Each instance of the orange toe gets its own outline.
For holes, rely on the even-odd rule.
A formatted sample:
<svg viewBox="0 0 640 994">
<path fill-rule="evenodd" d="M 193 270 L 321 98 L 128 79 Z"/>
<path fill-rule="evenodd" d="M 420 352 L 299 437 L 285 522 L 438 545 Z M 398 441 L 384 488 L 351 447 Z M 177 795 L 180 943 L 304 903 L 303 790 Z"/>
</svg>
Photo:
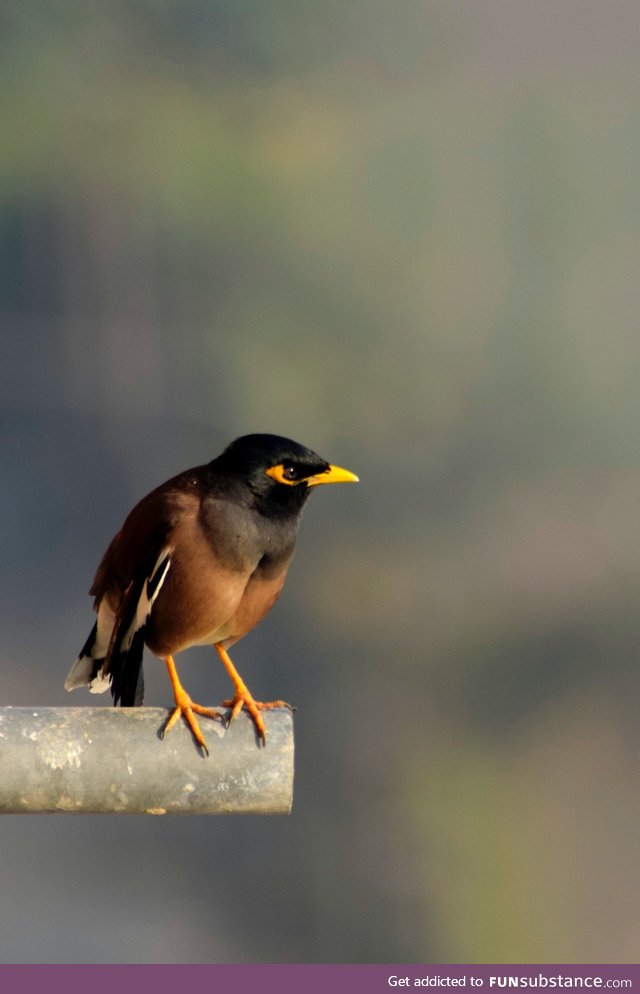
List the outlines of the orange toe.
<svg viewBox="0 0 640 994">
<path fill-rule="evenodd" d="M 172 685 L 176 705 L 167 722 L 162 732 L 163 739 L 177 722 L 180 716 L 184 717 L 196 741 L 205 754 L 210 754 L 195 714 L 223 721 L 223 716 L 215 709 L 207 708 L 193 702 L 180 683 L 172 657 L 167 657 L 165 660 Z"/>
</svg>

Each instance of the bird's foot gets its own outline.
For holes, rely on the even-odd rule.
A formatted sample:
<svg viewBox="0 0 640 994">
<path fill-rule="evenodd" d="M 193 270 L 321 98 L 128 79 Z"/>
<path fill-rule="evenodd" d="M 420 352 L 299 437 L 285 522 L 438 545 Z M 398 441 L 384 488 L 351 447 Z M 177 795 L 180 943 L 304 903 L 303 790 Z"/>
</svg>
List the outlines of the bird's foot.
<svg viewBox="0 0 640 994">
<path fill-rule="evenodd" d="M 209 756 L 209 751 L 197 720 L 195 714 L 222 721 L 224 716 L 215 709 L 204 707 L 192 701 L 188 694 L 184 691 L 176 696 L 176 706 L 169 718 L 162 732 L 162 738 L 171 730 L 182 714 L 185 719 L 196 741 L 205 754 Z"/>
<path fill-rule="evenodd" d="M 245 686 L 241 690 L 237 690 L 233 698 L 223 701 L 222 707 L 230 708 L 231 712 L 228 718 L 229 724 L 239 713 L 244 706 L 253 720 L 259 738 L 263 746 L 266 744 L 266 729 L 264 721 L 260 712 L 271 709 L 286 708 L 293 710 L 289 704 L 281 700 L 269 702 L 256 701 Z"/>
<path fill-rule="evenodd" d="M 208 749 L 197 720 L 195 714 L 222 721 L 224 716 L 214 709 L 204 707 L 193 702 L 180 683 L 174 661 L 172 656 L 166 656 L 165 661 L 172 686 L 176 706 L 161 733 L 162 739 L 173 728 L 181 715 L 184 717 L 196 741 L 205 754 L 209 755 Z"/>
<path fill-rule="evenodd" d="M 264 746 L 266 742 L 266 727 L 260 711 L 284 707 L 291 708 L 285 701 L 261 702 L 255 700 L 237 671 L 222 643 L 215 643 L 215 648 L 234 685 L 234 697 L 223 702 L 223 706 L 232 709 L 227 722 L 230 723 L 237 715 L 244 706 L 252 719 L 258 735 L 259 740 Z"/>
</svg>

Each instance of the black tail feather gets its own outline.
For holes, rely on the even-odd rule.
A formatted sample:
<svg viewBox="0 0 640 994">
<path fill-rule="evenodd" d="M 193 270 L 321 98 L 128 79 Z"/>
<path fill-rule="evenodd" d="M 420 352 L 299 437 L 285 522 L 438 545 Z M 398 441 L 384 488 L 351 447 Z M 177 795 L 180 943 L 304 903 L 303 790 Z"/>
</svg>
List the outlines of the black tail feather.
<svg viewBox="0 0 640 994">
<path fill-rule="evenodd" d="M 79 658 L 82 659 L 83 657 L 92 656 L 92 652 L 96 641 L 97 633 L 97 621 L 96 621 L 82 649 L 79 654 Z"/>
<path fill-rule="evenodd" d="M 142 665 L 144 645 L 144 627 L 135 632 L 129 648 L 125 651 L 120 651 L 117 646 L 113 646 L 110 653 L 108 671 L 111 678 L 111 692 L 115 706 L 119 704 L 124 707 L 142 706 L 144 695 L 144 678 Z"/>
</svg>

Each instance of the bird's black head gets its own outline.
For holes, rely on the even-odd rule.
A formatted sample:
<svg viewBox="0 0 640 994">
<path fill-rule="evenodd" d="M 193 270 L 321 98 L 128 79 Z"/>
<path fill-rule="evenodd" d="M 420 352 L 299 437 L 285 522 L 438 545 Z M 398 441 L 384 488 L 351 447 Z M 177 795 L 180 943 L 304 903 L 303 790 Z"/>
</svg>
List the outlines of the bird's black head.
<svg viewBox="0 0 640 994">
<path fill-rule="evenodd" d="M 292 440 L 271 434 L 252 434 L 235 439 L 211 466 L 218 471 L 242 480 L 254 496 L 259 507 L 270 512 L 279 509 L 290 512 L 300 510 L 304 504 L 312 487 L 321 483 L 357 482 L 358 478 L 348 471 L 332 465 L 311 450 Z"/>
</svg>

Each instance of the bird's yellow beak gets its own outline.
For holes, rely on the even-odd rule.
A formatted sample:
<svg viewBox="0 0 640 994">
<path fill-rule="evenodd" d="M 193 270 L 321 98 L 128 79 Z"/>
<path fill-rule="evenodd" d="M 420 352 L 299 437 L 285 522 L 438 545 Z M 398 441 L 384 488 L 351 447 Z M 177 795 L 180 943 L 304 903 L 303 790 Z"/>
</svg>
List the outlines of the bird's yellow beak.
<svg viewBox="0 0 640 994">
<path fill-rule="evenodd" d="M 359 478 L 354 474 L 348 470 L 334 465 L 330 465 L 327 470 L 322 473 L 305 478 L 304 482 L 309 486 L 313 486 L 322 484 L 341 483 L 345 483 L 349 482 L 354 483 L 359 482 Z"/>
</svg>

